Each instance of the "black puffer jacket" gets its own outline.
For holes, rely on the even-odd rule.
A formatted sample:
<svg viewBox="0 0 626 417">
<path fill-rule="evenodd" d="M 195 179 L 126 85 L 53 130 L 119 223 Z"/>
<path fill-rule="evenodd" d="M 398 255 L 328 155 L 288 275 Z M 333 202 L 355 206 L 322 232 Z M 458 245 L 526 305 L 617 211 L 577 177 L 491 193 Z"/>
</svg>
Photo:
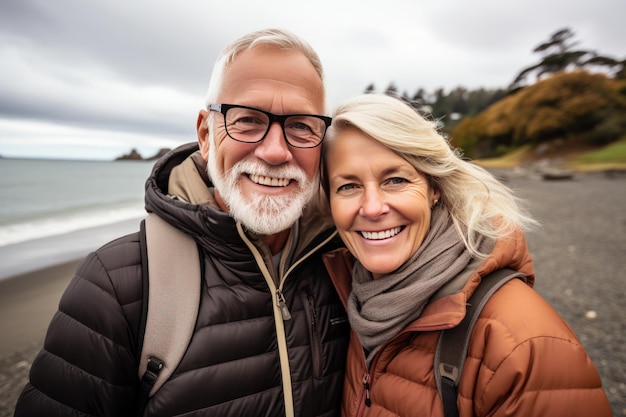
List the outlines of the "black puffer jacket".
<svg viewBox="0 0 626 417">
<path fill-rule="evenodd" d="M 228 215 L 212 207 L 210 200 L 203 204 L 190 204 L 167 195 L 169 189 L 188 188 L 183 192 L 193 196 L 207 180 L 195 145 L 189 144 L 173 151 L 157 163 L 146 185 L 146 208 L 192 236 L 198 242 L 203 258 L 203 284 L 197 324 L 187 351 L 176 371 L 148 403 L 144 416 L 285 416 L 292 405 L 295 416 L 338 416 L 348 335 L 347 319 L 320 257 L 322 253 L 336 246 L 338 241 L 328 219 L 307 215 L 291 232 L 299 236 L 297 246 L 290 238 L 279 267 L 273 269 L 270 253 L 260 240 L 244 232 Z M 109 243 L 86 258 L 62 298 L 48 331 L 43 349 L 33 363 L 29 382 L 18 401 L 15 416 L 126 416 L 135 413 L 138 382 L 138 347 L 142 288 L 139 234 L 132 234 Z M 292 318 L 284 321 L 276 304 L 276 288 L 281 288 Z M 170 177 L 175 166 L 178 171 L 175 179 Z M 282 381 L 288 374 L 290 381 Z"/>
</svg>

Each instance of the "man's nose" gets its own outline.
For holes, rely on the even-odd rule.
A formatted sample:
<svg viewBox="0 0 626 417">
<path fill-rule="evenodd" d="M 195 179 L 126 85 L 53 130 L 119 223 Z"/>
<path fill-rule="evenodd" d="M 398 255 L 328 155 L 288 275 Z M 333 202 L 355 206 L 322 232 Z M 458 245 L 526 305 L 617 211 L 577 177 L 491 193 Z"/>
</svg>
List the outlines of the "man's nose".
<svg viewBox="0 0 626 417">
<path fill-rule="evenodd" d="M 270 165 L 279 165 L 291 161 L 293 157 L 291 150 L 285 138 L 281 124 L 278 121 L 271 124 L 266 136 L 257 147 L 255 150 L 255 156 L 260 159 L 261 159 Z"/>
</svg>

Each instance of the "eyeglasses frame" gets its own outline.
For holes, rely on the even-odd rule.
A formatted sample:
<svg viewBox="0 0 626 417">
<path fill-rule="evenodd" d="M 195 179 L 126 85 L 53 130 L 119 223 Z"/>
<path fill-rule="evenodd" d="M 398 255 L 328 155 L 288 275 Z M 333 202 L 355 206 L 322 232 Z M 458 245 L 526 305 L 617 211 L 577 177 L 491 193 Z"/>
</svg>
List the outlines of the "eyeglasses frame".
<svg viewBox="0 0 626 417">
<path fill-rule="evenodd" d="M 241 143 L 258 143 L 263 141 L 266 137 L 273 123 L 279 122 L 286 142 L 291 147 L 302 149 L 312 149 L 321 145 L 325 138 L 326 133 L 332 122 L 332 117 L 313 114 L 300 113 L 279 115 L 257 108 L 248 106 L 222 103 L 223 104 L 211 104 L 207 107 L 209 111 L 215 111 L 221 113 L 224 118 L 224 123 L 226 132 L 229 137 L 234 140 Z M 264 114 L 269 118 L 269 122 L 266 131 L 258 141 L 249 142 L 234 138 L 228 131 L 226 117 L 226 113 L 233 108 L 240 108 L 258 111 Z M 294 117 L 301 116 L 314 117 L 323 121 L 325 125 L 324 133 L 319 143 L 314 146 L 306 147 L 294 145 L 290 142 L 285 131 L 284 122 L 290 117 Z"/>
</svg>

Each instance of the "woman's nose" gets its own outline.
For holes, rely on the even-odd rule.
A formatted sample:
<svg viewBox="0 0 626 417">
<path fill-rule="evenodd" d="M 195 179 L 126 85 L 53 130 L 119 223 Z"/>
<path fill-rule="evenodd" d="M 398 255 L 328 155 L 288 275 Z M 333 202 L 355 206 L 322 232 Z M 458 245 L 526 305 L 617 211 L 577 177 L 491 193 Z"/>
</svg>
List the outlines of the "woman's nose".
<svg viewBox="0 0 626 417">
<path fill-rule="evenodd" d="M 373 218 L 379 217 L 379 216 L 388 212 L 389 211 L 389 207 L 385 200 L 384 195 L 381 191 L 374 187 L 370 187 L 365 189 L 362 204 L 359 213 L 361 216 Z"/>
<path fill-rule="evenodd" d="M 271 165 L 280 165 L 290 161 L 293 157 L 290 149 L 285 137 L 280 123 L 276 122 L 271 125 L 266 137 L 258 145 L 255 150 L 255 156 Z"/>
</svg>

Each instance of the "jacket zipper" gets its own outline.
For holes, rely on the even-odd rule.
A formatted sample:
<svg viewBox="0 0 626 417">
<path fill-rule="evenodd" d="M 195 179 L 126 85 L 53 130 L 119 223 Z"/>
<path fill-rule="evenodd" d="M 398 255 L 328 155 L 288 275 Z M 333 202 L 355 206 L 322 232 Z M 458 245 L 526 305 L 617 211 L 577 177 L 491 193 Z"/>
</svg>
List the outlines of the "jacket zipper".
<svg viewBox="0 0 626 417">
<path fill-rule="evenodd" d="M 371 408 L 371 401 L 370 384 L 371 378 L 369 372 L 366 371 L 363 375 L 362 380 L 363 388 L 359 402 L 359 405 L 357 409 L 356 416 L 359 417 L 363 416 L 365 412 L 365 408 Z"/>
<path fill-rule="evenodd" d="M 371 407 L 370 388 L 370 377 L 369 373 L 366 373 L 363 377 L 363 384 L 365 392 L 365 398 L 364 402 L 367 407 Z"/>
<path fill-rule="evenodd" d="M 313 298 L 311 295 L 302 294 L 304 308 L 306 317 L 309 324 L 309 332 L 311 347 L 312 366 L 313 368 L 314 377 L 318 378 L 322 376 L 321 349 L 321 341 L 318 332 L 318 321 Z"/>
<path fill-rule="evenodd" d="M 310 339 L 312 354 L 312 364 L 314 377 L 320 378 L 322 374 L 321 353 L 321 342 L 319 339 L 317 329 L 317 318 L 314 307 L 313 296 L 308 296 L 303 304 L 304 306 L 305 314 L 311 325 L 310 334 Z M 289 275 L 294 269 L 336 236 L 338 232 L 335 229 L 331 234 L 310 250 L 304 254 L 293 264 L 289 268 L 283 275 L 277 293 L 277 299 L 283 315 L 283 319 L 287 320 L 285 314 L 291 319 L 291 315 L 288 309 L 283 295 L 281 290 Z"/>
<path fill-rule="evenodd" d="M 362 380 L 363 388 L 363 392 L 361 396 L 362 400 L 358 409 L 357 415 L 362 416 L 365 411 L 365 407 L 369 408 L 372 404 L 371 395 L 371 383 L 372 385 L 371 370 L 376 369 L 375 366 L 380 356 L 380 354 L 384 349 L 385 345 L 386 345 L 391 341 L 388 341 L 381 346 L 380 350 L 376 354 L 371 363 L 369 369 L 367 369 L 365 352 L 361 348 L 362 352 L 361 358 L 363 366 L 365 370 Z"/>
<path fill-rule="evenodd" d="M 276 299 L 277 305 L 280 309 L 283 320 L 290 320 L 292 316 L 291 315 L 289 310 L 284 296 L 282 292 L 282 289 L 287 277 L 297 266 L 314 253 L 320 248 L 332 239 L 337 233 L 336 229 L 335 231 L 313 248 L 301 257 L 285 272 L 282 278 L 276 291 Z"/>
<path fill-rule="evenodd" d="M 276 327 L 276 335 L 278 342 L 278 348 L 280 359 L 281 374 L 283 379 L 283 396 L 285 403 L 285 413 L 286 417 L 290 417 L 294 416 L 293 391 L 291 384 L 291 371 L 289 365 L 289 358 L 287 350 L 287 336 L 284 321 L 291 319 L 291 315 L 283 294 L 282 289 L 288 275 L 297 266 L 328 242 L 337 234 L 336 230 L 325 239 L 305 254 L 295 263 L 294 263 L 283 276 L 277 288 L 259 250 L 250 240 L 244 231 L 241 223 L 237 223 L 237 231 L 252 253 L 264 277 L 271 292 L 275 293 L 276 297 L 276 306 L 274 309 L 274 320 Z"/>
<path fill-rule="evenodd" d="M 278 348 L 283 389 L 283 397 L 286 417 L 295 417 L 293 394 L 293 389 L 291 379 L 291 368 L 289 362 L 287 346 L 287 341 L 283 316 L 286 315 L 290 318 L 292 318 L 286 305 L 282 290 L 283 280 L 277 288 L 260 252 L 247 236 L 244 231 L 240 223 L 237 223 L 237 228 L 240 236 L 252 252 L 270 290 L 270 294 L 275 294 L 276 298 L 276 303 L 273 308 L 275 326 Z"/>
<path fill-rule="evenodd" d="M 296 261 L 283 276 L 277 289 L 274 283 L 271 275 L 258 248 L 252 243 L 244 231 L 241 223 L 236 224 L 239 235 L 251 251 L 266 281 L 271 292 L 274 292 L 276 296 L 276 306 L 274 309 L 274 314 L 280 359 L 281 373 L 283 381 L 283 393 L 286 417 L 291 417 L 295 415 L 293 397 L 293 389 L 291 383 L 291 371 L 288 358 L 286 334 L 283 321 L 291 319 L 291 315 L 287 306 L 282 290 L 284 284 L 288 275 L 297 266 L 328 242 L 337 234 L 336 230 L 325 239 Z"/>
<path fill-rule="evenodd" d="M 281 288 L 278 288 L 276 291 L 277 305 L 279 308 L 281 312 L 282 318 L 286 321 L 291 319 L 292 317 L 287 305 L 283 294 Z"/>
</svg>

